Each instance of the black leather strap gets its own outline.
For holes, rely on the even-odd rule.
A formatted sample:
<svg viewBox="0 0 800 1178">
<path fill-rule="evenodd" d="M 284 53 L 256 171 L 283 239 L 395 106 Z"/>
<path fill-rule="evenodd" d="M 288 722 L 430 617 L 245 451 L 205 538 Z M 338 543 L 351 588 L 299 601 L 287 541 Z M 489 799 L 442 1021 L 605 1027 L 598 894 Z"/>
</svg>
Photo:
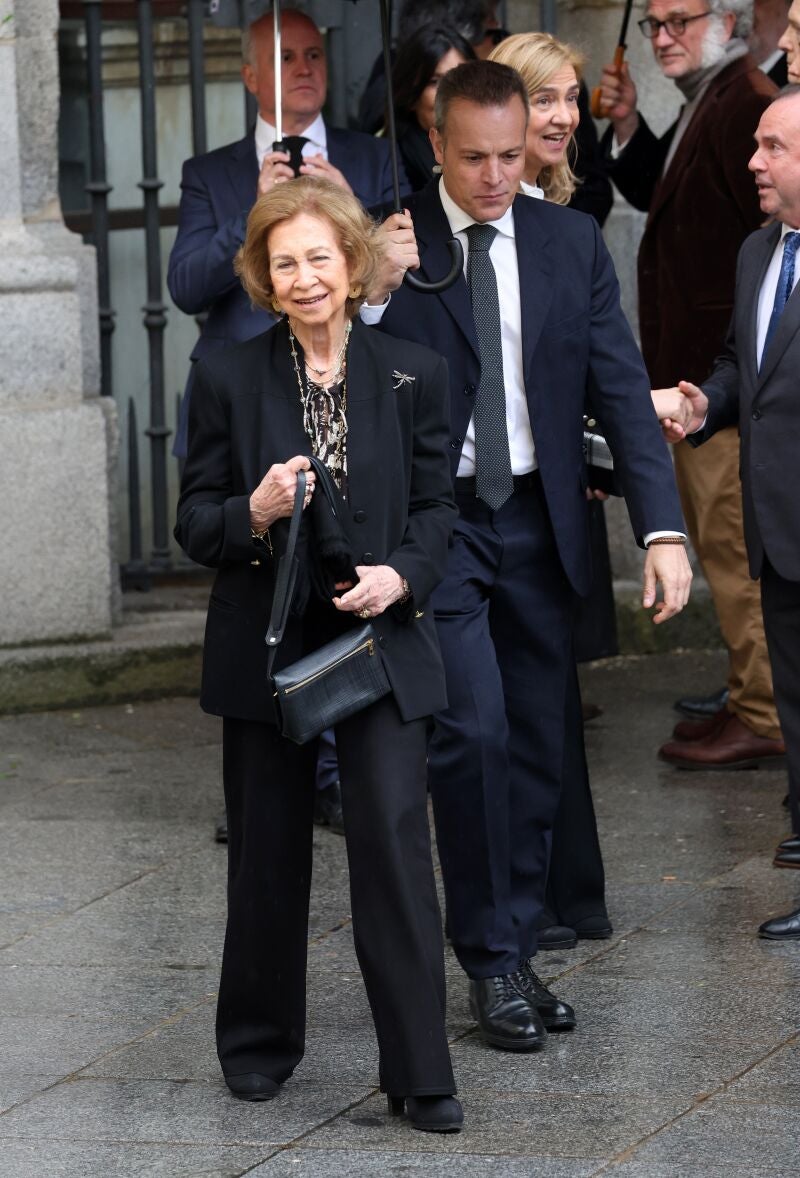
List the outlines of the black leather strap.
<svg viewBox="0 0 800 1178">
<path fill-rule="evenodd" d="M 295 551 L 302 516 L 306 487 L 306 471 L 298 471 L 295 496 L 286 549 L 279 561 L 273 603 L 269 625 L 265 640 L 269 649 L 268 666 L 268 675 L 272 675 L 272 667 L 277 648 L 282 640 L 296 581 L 299 563 Z"/>
</svg>

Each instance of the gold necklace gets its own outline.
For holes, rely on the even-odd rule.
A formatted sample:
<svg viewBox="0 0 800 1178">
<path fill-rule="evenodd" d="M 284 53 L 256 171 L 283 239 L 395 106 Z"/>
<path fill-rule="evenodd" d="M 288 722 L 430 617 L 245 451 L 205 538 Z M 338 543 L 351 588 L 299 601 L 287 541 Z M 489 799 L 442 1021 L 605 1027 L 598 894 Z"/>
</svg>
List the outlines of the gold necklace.
<svg viewBox="0 0 800 1178">
<path fill-rule="evenodd" d="M 352 325 L 348 322 L 342 351 L 338 363 L 336 377 L 327 388 L 322 384 L 305 379 L 299 364 L 294 333 L 289 325 L 290 348 L 302 406 L 304 430 L 311 441 L 316 455 L 324 461 L 341 490 L 346 473 L 347 401 L 346 374 L 346 347 Z M 333 391 L 341 376 L 341 396 L 337 398 Z"/>
</svg>

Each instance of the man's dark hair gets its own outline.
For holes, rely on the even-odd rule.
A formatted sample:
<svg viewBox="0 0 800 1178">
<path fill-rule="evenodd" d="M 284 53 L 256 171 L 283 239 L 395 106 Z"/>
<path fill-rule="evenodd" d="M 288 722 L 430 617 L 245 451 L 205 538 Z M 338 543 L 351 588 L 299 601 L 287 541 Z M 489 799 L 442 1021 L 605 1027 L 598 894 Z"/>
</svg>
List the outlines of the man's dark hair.
<svg viewBox="0 0 800 1178">
<path fill-rule="evenodd" d="M 520 100 L 528 117 L 529 110 L 529 98 L 524 82 L 516 70 L 497 62 L 486 60 L 476 60 L 463 63 L 444 75 L 439 83 L 435 101 L 435 127 L 443 135 L 449 106 L 454 100 L 462 99 L 483 107 L 503 107 L 508 105 L 516 95 Z"/>
<path fill-rule="evenodd" d="M 480 44 L 486 33 L 487 22 L 494 9 L 494 0 L 405 0 L 399 17 L 398 34 L 398 44 L 406 42 L 421 25 L 431 23 L 443 24 L 452 26 L 472 45 Z"/>
</svg>

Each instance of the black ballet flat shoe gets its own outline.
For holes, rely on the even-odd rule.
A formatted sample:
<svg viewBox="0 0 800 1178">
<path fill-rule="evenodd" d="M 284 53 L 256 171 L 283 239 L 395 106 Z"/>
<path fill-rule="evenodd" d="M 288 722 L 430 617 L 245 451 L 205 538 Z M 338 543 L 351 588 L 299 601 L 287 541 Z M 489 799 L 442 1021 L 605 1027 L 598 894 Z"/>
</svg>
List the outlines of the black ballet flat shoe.
<svg viewBox="0 0 800 1178">
<path fill-rule="evenodd" d="M 272 1099 L 279 1093 L 280 1085 L 269 1077 L 258 1073 L 241 1073 L 243 1074 L 225 1075 L 225 1081 L 232 1094 L 238 1099 L 249 1101 L 264 1101 Z"/>
<path fill-rule="evenodd" d="M 459 1101 L 454 1096 L 397 1096 L 389 1094 L 387 1098 L 389 1113 L 394 1116 L 401 1116 L 405 1113 L 413 1128 L 422 1131 L 445 1133 L 459 1132 L 463 1124 L 463 1110 Z"/>
</svg>

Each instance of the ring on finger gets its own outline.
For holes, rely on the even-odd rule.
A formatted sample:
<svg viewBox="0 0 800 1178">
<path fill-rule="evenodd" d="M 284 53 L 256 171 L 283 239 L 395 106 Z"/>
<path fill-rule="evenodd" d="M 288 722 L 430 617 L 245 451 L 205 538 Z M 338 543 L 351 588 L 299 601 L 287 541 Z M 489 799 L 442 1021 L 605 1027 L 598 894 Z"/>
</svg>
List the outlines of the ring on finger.
<svg viewBox="0 0 800 1178">
<path fill-rule="evenodd" d="M 371 613 L 368 608 L 363 608 L 356 611 L 357 616 L 363 619 L 367 619 L 371 617 Z"/>
</svg>

